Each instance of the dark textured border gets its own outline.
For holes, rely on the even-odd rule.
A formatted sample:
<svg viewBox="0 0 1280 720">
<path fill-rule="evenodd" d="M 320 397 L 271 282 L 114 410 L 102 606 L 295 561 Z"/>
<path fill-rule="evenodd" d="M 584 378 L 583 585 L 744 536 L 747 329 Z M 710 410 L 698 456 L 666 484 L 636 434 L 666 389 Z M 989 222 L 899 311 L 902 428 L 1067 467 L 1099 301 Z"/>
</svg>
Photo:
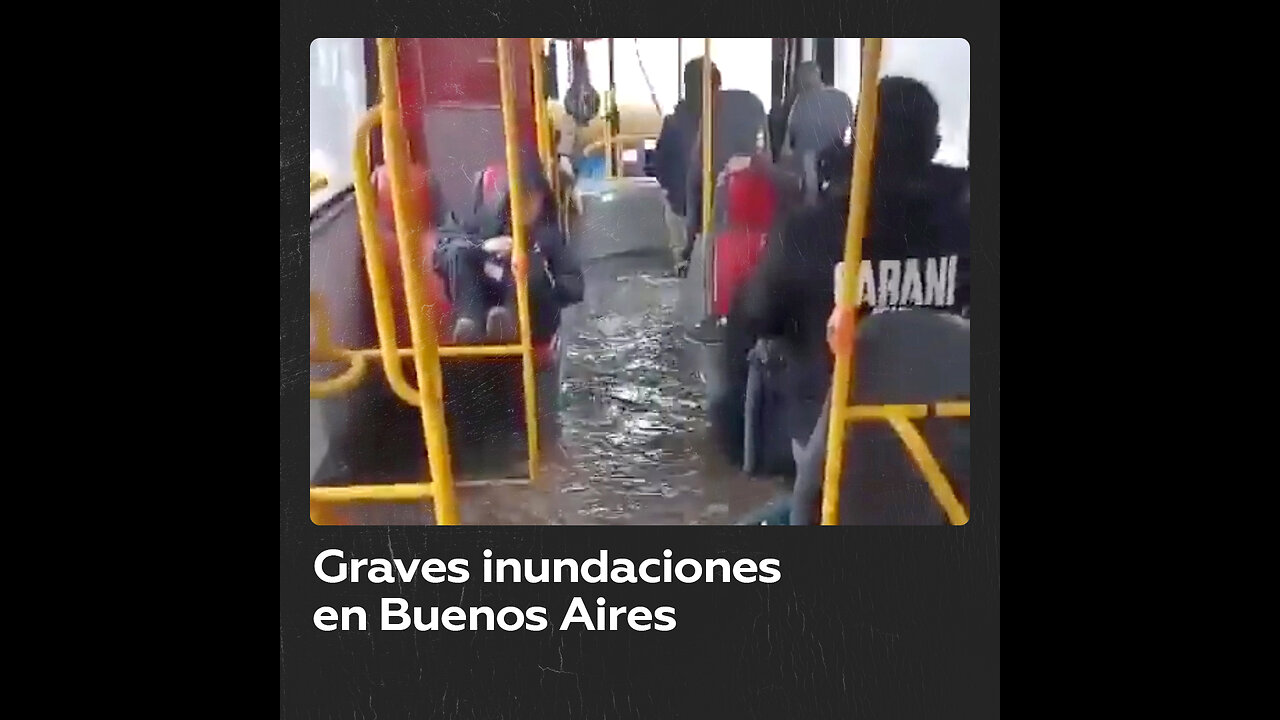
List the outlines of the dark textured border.
<svg viewBox="0 0 1280 720">
<path fill-rule="evenodd" d="M 724 4 L 713 13 L 694 3 L 581 3 L 577 5 L 468 3 L 441 5 L 286 0 L 281 15 L 280 414 L 281 717 L 530 718 L 541 717 L 998 718 L 1000 557 L 999 442 L 999 42 L 996 4 L 946 2 L 839 4 Z M 597 35 L 599 21 L 646 36 L 670 34 L 679 16 L 690 34 L 713 17 L 719 36 L 751 36 L 806 26 L 812 34 L 876 31 L 892 36 L 964 36 L 972 46 L 975 357 L 973 518 L 964 528 L 892 528 L 322 528 L 311 525 L 304 491 L 307 462 L 306 173 L 306 45 L 316 36 L 520 34 L 515 27 L 574 27 L 574 34 Z M 779 557 L 784 580 L 773 586 L 552 587 L 548 586 L 327 586 L 316 580 L 310 567 L 316 553 L 332 546 L 356 556 L 466 556 L 476 563 L 483 547 L 500 554 L 585 557 L 607 548 L 613 556 L 652 557 L 669 547 L 677 557 Z M 546 605 L 556 618 L 576 594 L 624 605 L 673 605 L 680 625 L 671 633 L 320 633 L 311 626 L 311 613 L 320 605 L 363 604 L 372 608 L 383 594 L 404 597 L 414 604 Z"/>
</svg>

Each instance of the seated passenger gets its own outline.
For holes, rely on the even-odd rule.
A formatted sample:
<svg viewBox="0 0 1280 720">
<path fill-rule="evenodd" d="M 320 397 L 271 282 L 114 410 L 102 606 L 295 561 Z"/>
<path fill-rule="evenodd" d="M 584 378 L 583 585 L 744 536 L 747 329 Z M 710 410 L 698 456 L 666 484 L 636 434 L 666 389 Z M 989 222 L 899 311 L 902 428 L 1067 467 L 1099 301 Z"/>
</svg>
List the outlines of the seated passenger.
<svg viewBox="0 0 1280 720">
<path fill-rule="evenodd" d="M 479 191 L 477 214 L 464 225 L 442 228 L 433 256 L 434 269 L 443 278 L 455 312 L 454 341 L 465 344 L 479 343 L 485 336 L 494 343 L 515 342 L 518 338 L 516 287 L 510 260 L 513 246 L 509 188 L 505 172 L 500 172 L 491 195 Z M 558 329 L 561 308 L 583 300 L 583 274 L 558 226 L 552 192 L 535 156 L 524 156 L 520 168 L 525 193 L 523 218 L 529 254 L 528 280 L 531 327 L 534 344 L 546 343 Z"/>
<path fill-rule="evenodd" d="M 844 253 L 853 154 L 851 146 L 837 146 L 822 154 L 818 168 L 824 187 L 817 206 L 789 218 L 782 233 L 767 243 L 763 257 L 734 300 L 725 326 L 724 361 L 728 391 L 720 398 L 712 398 L 712 423 L 728 455 L 739 458 L 745 430 L 742 411 L 749 367 L 748 354 L 762 337 L 778 341 L 785 356 L 786 429 L 799 464 L 828 391 L 833 364 L 826 342 L 826 324 L 833 307 L 835 269 Z M 878 148 L 873 165 L 873 192 L 868 211 L 869 233 L 863 244 L 864 259 L 856 275 L 860 313 L 916 306 L 961 314 L 968 305 L 968 227 L 966 171 L 932 164 L 939 145 L 937 103 L 924 85 L 912 79 L 893 77 L 881 80 Z"/>
<path fill-rule="evenodd" d="M 805 204 L 815 204 L 818 193 L 817 157 L 825 150 L 833 146 L 850 143 L 853 123 L 853 105 L 848 95 L 842 90 L 824 85 L 817 64 L 803 63 L 797 71 L 799 91 L 788 118 L 787 131 L 781 151 L 781 166 L 801 179 Z"/>
</svg>

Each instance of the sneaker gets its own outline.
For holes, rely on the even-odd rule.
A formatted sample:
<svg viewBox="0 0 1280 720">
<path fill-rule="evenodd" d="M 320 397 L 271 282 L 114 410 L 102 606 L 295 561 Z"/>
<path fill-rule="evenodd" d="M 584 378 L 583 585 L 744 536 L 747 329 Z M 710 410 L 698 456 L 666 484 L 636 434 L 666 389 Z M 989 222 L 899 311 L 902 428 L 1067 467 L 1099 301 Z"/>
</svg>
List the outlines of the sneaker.
<svg viewBox="0 0 1280 720">
<path fill-rule="evenodd" d="M 467 317 L 458 318 L 454 328 L 453 335 L 454 342 L 458 344 L 478 344 L 482 339 L 478 323 L 474 319 Z"/>
<path fill-rule="evenodd" d="M 518 331 L 513 313 L 503 305 L 491 308 L 487 317 L 486 326 L 487 334 L 491 342 L 504 343 L 514 342 L 518 337 Z"/>
</svg>

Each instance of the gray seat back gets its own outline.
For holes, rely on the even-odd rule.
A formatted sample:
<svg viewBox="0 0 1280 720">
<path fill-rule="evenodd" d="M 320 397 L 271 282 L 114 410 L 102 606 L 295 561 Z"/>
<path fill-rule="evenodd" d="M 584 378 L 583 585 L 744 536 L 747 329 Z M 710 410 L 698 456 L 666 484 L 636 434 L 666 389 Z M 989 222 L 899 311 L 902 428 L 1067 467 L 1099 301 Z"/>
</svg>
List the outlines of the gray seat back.
<svg viewBox="0 0 1280 720">
<path fill-rule="evenodd" d="M 861 324 L 858 338 L 855 391 L 857 404 L 923 404 L 968 399 L 970 389 L 970 336 L 968 319 L 926 310 L 905 310 L 871 315 Z M 944 525 L 948 520 L 896 432 L 883 421 L 851 423 L 847 434 L 839 513 L 841 524 L 872 525 Z M 967 418 L 930 418 L 916 423 L 934 455 L 963 505 L 969 505 L 969 424 Z M 818 523 L 830 403 L 830 397 L 798 464 L 792 524 Z"/>
</svg>

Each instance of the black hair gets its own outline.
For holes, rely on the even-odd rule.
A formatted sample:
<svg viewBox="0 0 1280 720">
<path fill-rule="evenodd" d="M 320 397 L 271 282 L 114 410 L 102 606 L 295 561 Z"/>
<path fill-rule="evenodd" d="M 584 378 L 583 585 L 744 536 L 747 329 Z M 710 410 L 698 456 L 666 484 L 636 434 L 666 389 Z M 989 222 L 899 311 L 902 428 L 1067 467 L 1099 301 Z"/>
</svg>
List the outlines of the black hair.
<svg viewBox="0 0 1280 720">
<path fill-rule="evenodd" d="M 504 164 L 498 164 L 483 171 L 476 184 L 475 211 L 472 229 L 486 237 L 512 234 L 510 194 L 510 185 Z M 553 192 L 536 153 L 520 152 L 519 169 L 524 193 L 539 193 L 543 200 L 540 216 L 543 220 L 557 216 Z M 487 173 L 497 173 L 492 181 L 493 189 L 486 193 Z"/>
<path fill-rule="evenodd" d="M 684 69 L 684 79 L 685 89 L 684 102 L 686 107 L 696 116 L 700 117 L 702 100 L 702 79 L 703 57 L 698 57 L 686 62 Z M 721 76 L 718 68 L 713 61 L 711 65 L 712 87 L 713 92 L 721 88 Z"/>
<path fill-rule="evenodd" d="M 875 158 L 875 173 L 877 177 L 900 177 L 917 175 L 930 166 L 941 142 L 938 134 L 939 106 L 927 86 L 915 79 L 895 76 L 882 79 L 879 84 L 879 118 L 877 124 L 877 150 Z M 818 172 L 821 182 L 847 194 L 852 172 L 853 144 L 842 142 L 821 152 L 818 159 Z"/>
</svg>

